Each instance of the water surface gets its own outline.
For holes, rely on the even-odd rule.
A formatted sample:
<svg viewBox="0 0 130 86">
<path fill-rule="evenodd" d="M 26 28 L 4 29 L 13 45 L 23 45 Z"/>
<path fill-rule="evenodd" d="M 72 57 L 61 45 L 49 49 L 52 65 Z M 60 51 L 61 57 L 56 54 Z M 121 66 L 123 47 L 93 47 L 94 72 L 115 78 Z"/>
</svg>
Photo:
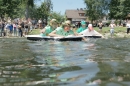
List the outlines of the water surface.
<svg viewBox="0 0 130 86">
<path fill-rule="evenodd" d="M 0 86 L 129 86 L 130 84 L 129 79 L 130 81 L 130 71 L 129 65 L 130 58 L 129 60 L 130 55 L 129 53 L 130 49 L 129 44 L 130 39 L 125 38 L 107 39 L 90 39 L 89 42 L 78 41 L 78 42 L 69 41 L 65 42 L 53 41 L 29 41 L 23 38 L 24 39 L 0 39 Z"/>
</svg>

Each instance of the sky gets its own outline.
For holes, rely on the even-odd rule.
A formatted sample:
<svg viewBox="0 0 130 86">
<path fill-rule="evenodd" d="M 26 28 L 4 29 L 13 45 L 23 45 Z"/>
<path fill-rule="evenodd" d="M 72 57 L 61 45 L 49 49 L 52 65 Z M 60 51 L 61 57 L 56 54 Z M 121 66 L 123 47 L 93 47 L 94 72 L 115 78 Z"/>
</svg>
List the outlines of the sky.
<svg viewBox="0 0 130 86">
<path fill-rule="evenodd" d="M 78 9 L 83 8 L 85 8 L 86 7 L 84 3 L 84 0 L 51 0 L 53 4 L 53 11 L 56 12 L 60 12 L 62 14 L 66 13 L 65 12 L 65 10 L 70 9 L 75 9 L 80 8 Z M 37 5 L 40 5 L 42 1 L 43 2 L 45 0 L 41 0 L 37 2 Z"/>
</svg>

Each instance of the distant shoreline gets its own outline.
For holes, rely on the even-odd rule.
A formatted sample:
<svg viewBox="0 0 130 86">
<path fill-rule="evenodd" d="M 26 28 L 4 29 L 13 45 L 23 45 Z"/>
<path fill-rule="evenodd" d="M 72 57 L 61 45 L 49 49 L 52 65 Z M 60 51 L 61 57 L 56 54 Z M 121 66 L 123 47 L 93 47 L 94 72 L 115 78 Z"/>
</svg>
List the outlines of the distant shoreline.
<svg viewBox="0 0 130 86">
<path fill-rule="evenodd" d="M 130 38 L 130 33 L 128 34 L 124 32 L 117 32 L 119 33 L 114 33 L 113 39 L 114 38 Z M 111 38 L 110 33 L 102 33 L 104 34 L 100 33 L 105 37 L 103 38 Z M 25 37 L 0 37 L 1 38 L 27 38 Z M 33 34 L 28 34 L 31 35 L 35 35 Z"/>
</svg>

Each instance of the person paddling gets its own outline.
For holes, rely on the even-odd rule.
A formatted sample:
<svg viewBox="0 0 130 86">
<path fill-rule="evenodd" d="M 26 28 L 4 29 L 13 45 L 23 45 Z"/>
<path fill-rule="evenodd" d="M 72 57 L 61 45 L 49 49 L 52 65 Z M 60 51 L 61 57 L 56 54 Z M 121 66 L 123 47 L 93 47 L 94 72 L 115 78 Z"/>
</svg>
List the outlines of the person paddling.
<svg viewBox="0 0 130 86">
<path fill-rule="evenodd" d="M 56 37 L 63 37 L 71 35 L 74 35 L 74 33 L 71 29 L 70 21 L 64 21 L 66 22 L 62 23 L 62 26 L 57 28 L 56 30 L 52 31 L 49 35 L 49 36 Z"/>
<path fill-rule="evenodd" d="M 39 35 L 44 36 L 48 36 L 49 34 L 50 33 L 56 29 L 58 25 L 57 20 L 56 19 L 52 19 L 50 22 L 50 24 L 45 27 L 45 28 L 41 30 L 41 34 Z"/>
<path fill-rule="evenodd" d="M 56 37 L 63 37 L 63 38 L 67 36 L 81 36 L 81 35 L 75 32 L 74 33 L 72 29 L 71 31 L 71 22 L 67 20 L 67 22 L 66 20 L 63 24 L 62 22 L 62 26 L 57 28 L 56 30 L 52 31 L 49 35 L 49 36 Z M 84 37 L 81 38 L 85 41 L 89 41 Z"/>
<path fill-rule="evenodd" d="M 85 21 L 81 21 L 81 27 L 77 29 L 77 31 L 75 32 L 79 33 L 87 29 L 86 24 L 86 22 Z"/>
</svg>

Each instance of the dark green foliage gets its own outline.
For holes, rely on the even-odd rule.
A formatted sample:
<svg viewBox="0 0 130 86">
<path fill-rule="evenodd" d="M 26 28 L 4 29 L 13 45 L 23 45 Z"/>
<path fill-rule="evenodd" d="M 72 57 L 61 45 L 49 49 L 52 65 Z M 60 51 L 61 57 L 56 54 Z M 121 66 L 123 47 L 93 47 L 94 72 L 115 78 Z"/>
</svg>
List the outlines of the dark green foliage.
<svg viewBox="0 0 130 86">
<path fill-rule="evenodd" d="M 110 5 L 110 11 L 109 15 L 112 20 L 112 18 L 115 19 L 126 19 L 126 17 L 130 12 L 130 0 L 111 0 Z"/>
<path fill-rule="evenodd" d="M 96 20 L 104 18 L 103 17 L 108 11 L 109 0 L 84 0 L 84 1 L 86 5 L 86 9 L 87 7 L 86 13 L 89 18 L 91 21 Z"/>
<path fill-rule="evenodd" d="M 5 14 L 9 16 L 9 17 L 13 17 L 16 13 L 17 15 L 18 8 L 20 1 L 18 0 L 0 0 L 0 17 L 4 17 Z"/>
</svg>

